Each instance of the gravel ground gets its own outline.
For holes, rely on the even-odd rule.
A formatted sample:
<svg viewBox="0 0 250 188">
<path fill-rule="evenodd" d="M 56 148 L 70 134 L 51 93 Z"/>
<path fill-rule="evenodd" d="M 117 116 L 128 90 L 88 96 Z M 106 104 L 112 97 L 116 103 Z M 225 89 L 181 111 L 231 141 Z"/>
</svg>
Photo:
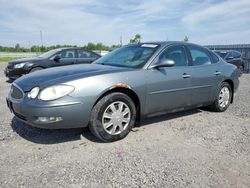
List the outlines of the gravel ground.
<svg viewBox="0 0 250 188">
<path fill-rule="evenodd" d="M 250 75 L 243 75 L 234 103 L 225 113 L 214 113 L 202 110 L 193 110 L 186 112 L 177 113 L 145 120 L 140 127 L 136 128 L 123 140 L 113 143 L 100 143 L 86 129 L 60 130 L 43 130 L 31 127 L 19 121 L 11 115 L 5 104 L 5 96 L 11 87 L 2 73 L 6 63 L 0 63 L 0 100 L 1 104 L 0 113 L 0 187 L 97 187 L 217 187 L 231 187 L 250 188 L 250 85 Z"/>
</svg>

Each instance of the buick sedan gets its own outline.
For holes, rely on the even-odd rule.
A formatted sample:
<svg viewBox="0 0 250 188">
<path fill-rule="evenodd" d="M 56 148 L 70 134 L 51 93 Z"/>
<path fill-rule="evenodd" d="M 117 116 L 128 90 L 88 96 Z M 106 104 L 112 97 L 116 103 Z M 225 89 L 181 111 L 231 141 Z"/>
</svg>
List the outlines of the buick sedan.
<svg viewBox="0 0 250 188">
<path fill-rule="evenodd" d="M 11 111 L 21 120 L 33 126 L 48 129 L 54 129 L 84 127 L 89 126 L 90 130 L 96 137 L 105 142 L 115 141 L 124 138 L 130 131 L 142 118 L 199 107 L 207 106 L 214 111 L 221 112 L 225 111 L 233 101 L 233 97 L 239 85 L 238 72 L 235 66 L 227 63 L 221 58 L 214 53 L 207 49 L 195 44 L 180 42 L 152 42 L 150 43 L 140 43 L 131 45 L 127 45 L 115 50 L 91 64 L 79 65 L 53 68 L 36 72 L 22 77 L 18 79 L 13 83 L 9 94 L 7 98 L 7 104 Z"/>
</svg>

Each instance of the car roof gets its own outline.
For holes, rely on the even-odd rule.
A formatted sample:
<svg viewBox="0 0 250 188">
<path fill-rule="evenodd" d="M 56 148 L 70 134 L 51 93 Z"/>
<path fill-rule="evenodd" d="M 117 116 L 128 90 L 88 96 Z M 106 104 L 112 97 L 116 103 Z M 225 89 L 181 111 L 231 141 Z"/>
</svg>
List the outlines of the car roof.
<svg viewBox="0 0 250 188">
<path fill-rule="evenodd" d="M 186 42 L 178 41 L 149 41 L 147 42 L 140 42 L 140 44 L 154 44 L 163 45 L 178 44 L 187 44 Z M 189 44 L 193 44 L 191 43 L 190 43 Z"/>
<path fill-rule="evenodd" d="M 59 51 L 64 50 L 69 50 L 67 49 L 72 50 L 80 50 L 80 49 L 85 51 L 93 53 L 99 56 L 101 56 L 101 55 L 93 51 L 85 49 L 84 47 L 67 47 L 63 48 L 57 48 L 55 49 Z"/>
<path fill-rule="evenodd" d="M 230 52 L 234 52 L 241 53 L 239 51 L 235 50 L 212 50 L 215 52 L 226 53 Z"/>
<path fill-rule="evenodd" d="M 55 48 L 59 50 L 63 50 L 72 49 L 72 50 L 79 49 L 83 49 L 87 51 L 90 51 L 88 50 L 87 50 L 82 47 L 65 47 L 61 48 Z"/>
<path fill-rule="evenodd" d="M 199 47 L 209 49 L 205 47 L 200 45 L 188 42 L 189 43 L 182 41 L 150 41 L 148 42 L 141 42 L 134 44 L 127 44 L 129 45 L 144 44 L 154 44 L 159 45 L 163 47 L 175 44 L 185 45 L 189 44 L 188 45 L 198 46 Z"/>
</svg>

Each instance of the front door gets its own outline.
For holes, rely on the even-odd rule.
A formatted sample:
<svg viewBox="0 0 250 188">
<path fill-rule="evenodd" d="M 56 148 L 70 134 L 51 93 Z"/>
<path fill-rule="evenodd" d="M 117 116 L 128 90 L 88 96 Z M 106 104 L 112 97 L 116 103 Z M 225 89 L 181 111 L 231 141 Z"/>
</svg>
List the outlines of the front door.
<svg viewBox="0 0 250 188">
<path fill-rule="evenodd" d="M 53 66 L 57 66 L 72 65 L 76 63 L 76 54 L 74 49 L 66 49 L 68 50 L 63 50 L 57 54 L 60 58 L 59 60 L 55 61 L 54 60 Z"/>
<path fill-rule="evenodd" d="M 172 46 L 167 48 L 156 58 L 155 63 L 161 63 L 165 59 L 169 59 L 174 61 L 175 65 L 172 67 L 164 67 L 156 69 L 149 69 L 148 72 L 147 83 L 148 81 L 147 106 L 147 112 L 148 114 L 156 112 L 167 111 L 171 110 L 185 107 L 190 105 L 191 97 L 190 85 L 190 81 L 192 76 L 192 67 L 188 66 L 187 56 L 185 50 L 185 48 L 181 45 L 176 46 Z"/>
</svg>

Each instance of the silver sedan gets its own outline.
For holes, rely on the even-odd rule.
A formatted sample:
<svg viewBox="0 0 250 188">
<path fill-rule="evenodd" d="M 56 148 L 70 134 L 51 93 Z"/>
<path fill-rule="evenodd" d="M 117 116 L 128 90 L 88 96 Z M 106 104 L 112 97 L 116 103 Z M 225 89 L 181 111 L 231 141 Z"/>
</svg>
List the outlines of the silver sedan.
<svg viewBox="0 0 250 188">
<path fill-rule="evenodd" d="M 215 54 L 207 49 L 194 44 L 178 42 L 153 42 L 149 43 L 141 43 L 125 46 L 113 51 L 92 64 L 60 67 L 44 70 L 27 75 L 16 80 L 12 85 L 11 90 L 7 98 L 7 104 L 11 111 L 21 120 L 33 126 L 49 129 L 54 129 L 84 127 L 89 126 L 92 133 L 101 140 L 107 142 L 115 141 L 124 138 L 135 124 L 139 122 L 142 118 L 157 115 L 204 106 L 208 106 L 213 110 L 219 112 L 224 112 L 233 101 L 233 95 L 239 86 L 238 72 L 235 66 L 227 63 Z"/>
</svg>

